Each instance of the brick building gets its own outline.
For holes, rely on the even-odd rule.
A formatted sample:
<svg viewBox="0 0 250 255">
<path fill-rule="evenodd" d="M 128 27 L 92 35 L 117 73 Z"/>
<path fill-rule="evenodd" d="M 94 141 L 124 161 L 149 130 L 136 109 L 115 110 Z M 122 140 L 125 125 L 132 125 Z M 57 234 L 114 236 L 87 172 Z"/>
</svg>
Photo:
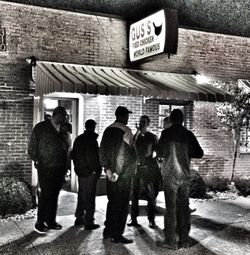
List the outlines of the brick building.
<svg viewBox="0 0 250 255">
<path fill-rule="evenodd" d="M 170 57 L 166 54 L 162 54 L 160 58 L 153 58 L 148 62 L 129 63 L 128 54 L 128 22 L 119 18 L 103 16 L 94 14 L 86 14 L 0 1 L 0 26 L 2 33 L 2 37 L 0 56 L 0 116 L 1 120 L 0 129 L 0 173 L 4 175 L 13 175 L 23 178 L 29 183 L 35 184 L 35 172 L 27 153 L 27 146 L 33 125 L 43 119 L 44 112 L 50 113 L 50 104 L 65 106 L 70 115 L 73 127 L 73 139 L 83 131 L 83 124 L 87 118 L 93 118 L 98 122 L 97 131 L 101 136 L 104 128 L 114 120 L 114 110 L 119 105 L 124 105 L 133 110 L 129 123 L 133 129 L 141 114 L 147 114 L 151 119 L 150 130 L 159 135 L 161 130 L 161 118 L 174 107 L 180 107 L 185 111 L 186 126 L 193 131 L 204 149 L 205 155 L 203 159 L 193 161 L 193 166 L 204 176 L 221 175 L 225 177 L 229 176 L 232 153 L 232 140 L 230 134 L 222 128 L 215 107 L 216 102 L 226 100 L 225 94 L 219 92 L 216 97 L 212 86 L 199 88 L 190 70 L 204 70 L 204 74 L 210 75 L 217 79 L 224 78 L 228 75 L 232 81 L 236 82 L 240 79 L 249 79 L 249 38 L 197 31 L 185 28 L 178 28 L 178 47 L 177 54 Z M 249 175 L 250 155 L 245 153 L 238 156 L 236 164 L 236 175 Z M 138 89 L 132 87 L 124 93 L 120 82 L 127 83 L 127 79 L 117 76 L 120 71 L 135 81 L 141 80 L 141 92 L 144 88 L 142 83 L 148 83 L 145 92 L 137 93 Z M 174 88 L 168 93 L 166 89 L 160 97 L 156 90 L 161 80 L 152 78 L 161 74 L 170 79 Z M 85 76 L 81 79 L 89 79 L 91 85 L 74 84 L 70 78 L 73 70 L 80 69 L 84 70 Z M 107 84 L 108 77 L 103 81 L 98 73 L 103 70 L 112 77 L 108 89 L 119 87 L 114 94 L 102 90 Z M 25 61 L 34 55 L 37 61 L 30 64 Z M 194 86 L 194 92 L 189 93 L 190 84 Z M 178 86 L 184 88 L 181 94 Z M 198 93 L 201 88 L 203 96 Z M 76 182 L 72 178 L 72 186 Z"/>
</svg>

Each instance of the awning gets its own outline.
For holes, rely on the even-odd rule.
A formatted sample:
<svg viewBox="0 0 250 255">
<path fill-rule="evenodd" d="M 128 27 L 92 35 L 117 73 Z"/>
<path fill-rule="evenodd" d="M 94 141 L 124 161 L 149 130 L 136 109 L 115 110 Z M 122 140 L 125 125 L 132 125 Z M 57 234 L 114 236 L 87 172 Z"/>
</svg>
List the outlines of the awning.
<svg viewBox="0 0 250 255">
<path fill-rule="evenodd" d="M 244 92 L 246 93 L 250 93 L 250 80 L 243 79 L 239 79 L 238 82 L 239 85 L 242 89 L 243 87 Z"/>
<path fill-rule="evenodd" d="M 194 76 L 192 75 L 167 73 L 163 72 L 147 71 L 108 67 L 69 64 L 39 61 L 37 61 L 36 72 L 36 80 L 35 95 L 39 96 L 55 92 L 71 92 L 87 94 L 112 95 L 141 96 L 150 97 L 159 99 L 192 101 L 196 100 L 203 101 L 219 102 L 230 101 L 232 97 L 220 90 L 208 84 L 198 84 Z"/>
</svg>

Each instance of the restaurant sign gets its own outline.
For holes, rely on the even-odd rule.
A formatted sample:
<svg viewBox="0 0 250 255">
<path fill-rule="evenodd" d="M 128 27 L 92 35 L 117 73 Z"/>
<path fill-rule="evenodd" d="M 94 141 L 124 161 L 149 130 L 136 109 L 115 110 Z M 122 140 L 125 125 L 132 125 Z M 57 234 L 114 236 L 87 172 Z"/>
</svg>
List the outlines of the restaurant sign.
<svg viewBox="0 0 250 255">
<path fill-rule="evenodd" d="M 5 28 L 0 28 L 0 51 L 6 51 L 6 32 Z"/>
<path fill-rule="evenodd" d="M 177 50 L 178 31 L 177 10 L 165 9 L 157 12 L 137 22 L 130 25 L 129 38 L 129 51 L 130 61 L 136 61 L 142 59 L 159 54 L 165 52 L 169 53 L 176 54 Z"/>
</svg>

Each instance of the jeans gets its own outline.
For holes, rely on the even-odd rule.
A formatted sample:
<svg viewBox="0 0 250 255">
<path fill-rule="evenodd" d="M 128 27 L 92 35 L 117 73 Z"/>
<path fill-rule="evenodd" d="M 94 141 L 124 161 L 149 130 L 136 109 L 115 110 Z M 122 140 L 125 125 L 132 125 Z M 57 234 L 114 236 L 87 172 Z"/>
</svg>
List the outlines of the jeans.
<svg viewBox="0 0 250 255">
<path fill-rule="evenodd" d="M 189 189 L 190 185 L 189 181 L 183 181 L 173 182 L 170 180 L 163 180 L 163 187 L 165 198 L 166 210 L 164 218 L 165 232 L 165 241 L 171 245 L 175 245 L 178 241 L 183 243 L 187 242 L 191 226 L 191 220 L 189 208 Z"/>
<path fill-rule="evenodd" d="M 77 206 L 75 214 L 75 217 L 80 220 L 84 220 L 84 224 L 86 225 L 90 225 L 94 223 L 95 204 L 96 190 L 97 182 L 98 178 L 96 174 L 91 174 L 90 176 L 86 177 L 78 177 L 78 182 L 79 186 L 78 189 L 78 195 Z"/>
<path fill-rule="evenodd" d="M 125 229 L 127 219 L 129 203 L 130 189 L 130 187 L 129 182 L 123 182 L 123 180 L 119 179 L 117 180 L 119 181 L 113 182 L 107 180 L 107 192 L 108 202 L 107 206 L 106 215 L 105 228 L 103 234 L 114 238 L 119 238 L 123 233 Z"/>
<path fill-rule="evenodd" d="M 38 171 L 38 174 L 40 190 L 38 197 L 38 203 L 37 222 L 41 223 L 46 222 L 49 224 L 52 224 L 56 222 L 57 206 L 59 193 L 62 187 L 64 180 L 64 175 L 56 174 L 50 174 L 50 169 L 42 169 Z"/>
<path fill-rule="evenodd" d="M 132 197 L 131 214 L 131 218 L 134 222 L 139 214 L 139 198 L 141 189 L 145 190 L 144 191 L 147 202 L 147 206 L 148 220 L 150 221 L 154 221 L 155 217 L 155 200 L 158 193 L 158 183 L 145 183 L 143 182 L 143 178 L 140 173 L 139 171 L 134 175 L 132 187 Z"/>
</svg>

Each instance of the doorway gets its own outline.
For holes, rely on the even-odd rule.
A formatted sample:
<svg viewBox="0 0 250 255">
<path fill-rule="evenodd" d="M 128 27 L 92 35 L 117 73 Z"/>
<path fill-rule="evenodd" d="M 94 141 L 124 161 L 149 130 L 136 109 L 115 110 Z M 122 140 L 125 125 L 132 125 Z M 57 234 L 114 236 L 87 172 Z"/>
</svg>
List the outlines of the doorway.
<svg viewBox="0 0 250 255">
<path fill-rule="evenodd" d="M 48 95 L 37 98 L 35 98 L 34 103 L 34 125 L 43 120 L 51 117 L 54 109 L 58 106 L 62 106 L 66 109 L 67 115 L 67 121 L 71 130 L 71 148 L 74 141 L 77 136 L 83 132 L 83 108 L 84 106 L 83 101 L 83 97 L 81 94 L 73 93 L 53 93 Z M 70 190 L 76 192 L 78 188 L 77 185 L 77 178 L 75 173 L 73 170 L 73 164 L 71 161 L 71 165 L 66 178 L 69 182 Z M 37 172 L 33 165 L 32 172 L 32 186 L 37 186 Z"/>
</svg>

